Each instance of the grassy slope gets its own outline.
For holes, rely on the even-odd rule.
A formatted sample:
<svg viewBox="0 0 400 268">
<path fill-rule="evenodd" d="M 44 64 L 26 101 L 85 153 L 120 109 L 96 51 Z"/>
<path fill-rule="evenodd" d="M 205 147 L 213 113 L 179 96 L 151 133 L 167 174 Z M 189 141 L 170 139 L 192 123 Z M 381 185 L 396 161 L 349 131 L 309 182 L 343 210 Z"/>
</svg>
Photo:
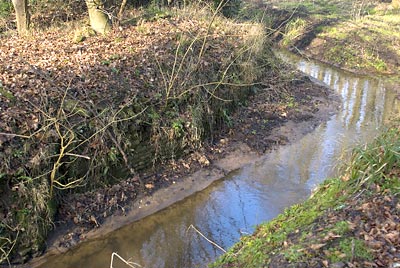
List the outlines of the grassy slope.
<svg viewBox="0 0 400 268">
<path fill-rule="evenodd" d="M 292 17 L 282 29 L 283 37 L 280 43 L 284 46 L 299 49 L 309 56 L 322 60 L 347 69 L 362 73 L 368 73 L 373 72 L 398 74 L 400 70 L 400 10 L 392 5 L 375 1 L 344 1 L 340 0 L 330 1 L 321 0 L 317 1 L 306 1 L 301 2 L 295 1 L 271 1 L 278 10 L 284 10 Z"/>
<path fill-rule="evenodd" d="M 400 249 L 399 223 L 400 165 L 400 127 L 393 127 L 369 145 L 362 148 L 358 148 L 353 151 L 349 164 L 345 166 L 341 177 L 328 180 L 318 188 L 310 199 L 301 204 L 295 205 L 290 208 L 270 222 L 259 226 L 253 235 L 245 237 L 210 267 L 374 267 L 379 266 L 388 267 L 395 262 L 399 262 L 398 253 Z"/>
</svg>

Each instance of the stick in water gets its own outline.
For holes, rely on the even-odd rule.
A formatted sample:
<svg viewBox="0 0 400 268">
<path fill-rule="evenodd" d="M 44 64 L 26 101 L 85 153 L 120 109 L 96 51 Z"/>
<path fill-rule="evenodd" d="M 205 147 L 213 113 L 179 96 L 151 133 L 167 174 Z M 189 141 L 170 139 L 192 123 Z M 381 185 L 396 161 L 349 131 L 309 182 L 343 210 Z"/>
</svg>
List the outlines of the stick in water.
<svg viewBox="0 0 400 268">
<path fill-rule="evenodd" d="M 114 256 L 118 257 L 121 261 L 127 265 L 132 268 L 142 267 L 142 266 L 138 264 L 133 262 L 127 261 L 124 259 L 119 255 L 117 253 L 113 252 L 111 256 L 111 259 L 110 268 L 114 268 L 113 267 Z"/>
<path fill-rule="evenodd" d="M 209 239 L 204 235 L 197 229 L 192 225 L 190 225 L 188 229 L 188 230 L 192 228 L 194 230 L 199 234 L 207 241 L 225 253 L 228 252 L 216 243 L 212 241 Z"/>
</svg>

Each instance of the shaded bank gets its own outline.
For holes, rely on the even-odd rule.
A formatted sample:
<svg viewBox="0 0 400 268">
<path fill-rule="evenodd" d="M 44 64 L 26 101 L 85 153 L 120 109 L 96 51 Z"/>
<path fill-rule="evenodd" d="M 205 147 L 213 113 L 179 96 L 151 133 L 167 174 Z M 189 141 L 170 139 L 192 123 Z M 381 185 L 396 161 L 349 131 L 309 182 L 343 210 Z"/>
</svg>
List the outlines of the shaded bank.
<svg viewBox="0 0 400 268">
<path fill-rule="evenodd" d="M 210 165 L 188 176 L 189 171 L 177 172 L 176 168 L 181 165 L 194 164 L 186 161 L 176 163 L 174 173 L 168 172 L 168 166 L 163 172 L 156 174 L 163 178 L 175 181 L 173 185 L 166 188 L 154 191 L 151 195 L 142 198 L 133 203 L 125 205 L 126 214 L 117 213 L 105 220 L 101 227 L 87 233 L 82 233 L 79 228 L 69 229 L 67 235 L 58 240 L 51 240 L 51 252 L 45 258 L 34 263 L 44 261 L 42 267 L 66 265 L 66 267 L 83 265 L 89 267 L 93 267 L 108 262 L 110 255 L 109 250 L 134 252 L 134 255 L 123 256 L 140 262 L 139 247 L 144 246 L 146 266 L 157 266 L 154 261 L 165 263 L 165 267 L 174 266 L 191 267 L 192 257 L 198 261 L 195 253 L 176 255 L 180 250 L 185 252 L 197 247 L 197 243 L 193 240 L 190 248 L 181 245 L 181 239 L 187 242 L 192 240 L 185 236 L 186 232 L 173 235 L 174 230 L 187 230 L 180 221 L 186 219 L 195 225 L 194 218 L 200 220 L 199 224 L 209 224 L 208 218 L 218 220 L 218 216 L 206 217 L 204 213 L 200 219 L 192 215 L 191 206 L 200 206 L 209 202 L 209 195 L 215 195 L 212 190 L 217 185 L 223 184 L 227 174 L 239 174 L 235 170 L 261 159 L 263 155 L 279 145 L 288 144 L 298 140 L 321 123 L 326 121 L 337 107 L 337 100 L 335 96 L 330 95 L 329 90 L 313 83 L 308 79 L 293 73 L 297 78 L 294 84 L 292 80 L 277 82 L 269 84 L 272 88 L 265 88 L 249 99 L 249 105 L 238 110 L 231 118 L 234 127 L 227 132 L 222 134 L 221 138 L 212 146 L 205 146 L 204 156 L 209 160 Z M 271 102 L 270 99 L 273 89 L 283 88 L 293 99 L 286 101 Z M 72 245 L 73 249 L 58 257 L 57 252 L 63 251 Z M 157 246 L 152 242 L 166 240 Z M 224 214 L 220 211 L 215 211 L 220 217 Z M 160 229 L 164 229 L 169 235 L 164 235 Z M 124 243 L 115 237 L 124 237 Z M 165 244 L 172 245 L 169 247 L 159 247 Z M 74 204 L 77 200 L 72 199 L 69 203 Z M 234 198 L 231 203 L 240 201 Z M 163 237 L 154 238 L 155 234 Z M 114 242 L 104 243 L 110 239 Z M 319 111 L 313 115 L 311 111 Z M 57 255 L 51 257 L 52 252 Z M 153 213 L 150 217 L 143 218 Z M 141 241 L 146 241 L 142 246 Z M 93 247 L 98 249 L 93 252 Z"/>
</svg>

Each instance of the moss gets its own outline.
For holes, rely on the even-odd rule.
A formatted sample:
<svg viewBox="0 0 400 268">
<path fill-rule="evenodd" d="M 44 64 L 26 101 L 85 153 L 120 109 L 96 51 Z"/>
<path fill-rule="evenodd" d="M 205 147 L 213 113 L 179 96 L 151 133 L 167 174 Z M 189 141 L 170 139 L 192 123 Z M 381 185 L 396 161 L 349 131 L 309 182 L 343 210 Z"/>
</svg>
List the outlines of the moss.
<svg viewBox="0 0 400 268">
<path fill-rule="evenodd" d="M 9 211 L 9 217 L 3 219 L 0 225 L 0 241 L 2 249 L 2 253 L 0 257 L 1 262 L 11 260 L 16 263 L 22 263 L 32 257 L 34 257 L 44 251 L 47 234 L 52 226 L 52 220 L 55 205 L 54 201 L 50 200 L 48 192 L 48 183 L 46 179 L 37 180 L 24 176 L 18 176 L 19 183 L 13 185 L 12 189 L 5 190 L 2 194 L 2 201 L 4 202 L 3 197 L 8 199 L 13 203 L 13 208 L 3 207 Z M 53 211 L 49 211 L 51 207 Z"/>
<path fill-rule="evenodd" d="M 72 38 L 75 43 L 80 43 L 84 41 L 88 38 L 96 35 L 96 33 L 91 27 L 85 26 L 77 29 L 76 28 L 73 34 L 73 38 Z"/>
<path fill-rule="evenodd" d="M 306 253 L 303 248 L 302 245 L 293 245 L 287 249 L 282 251 L 283 256 L 291 263 L 297 263 L 301 262 L 304 257 L 306 256 Z"/>
</svg>

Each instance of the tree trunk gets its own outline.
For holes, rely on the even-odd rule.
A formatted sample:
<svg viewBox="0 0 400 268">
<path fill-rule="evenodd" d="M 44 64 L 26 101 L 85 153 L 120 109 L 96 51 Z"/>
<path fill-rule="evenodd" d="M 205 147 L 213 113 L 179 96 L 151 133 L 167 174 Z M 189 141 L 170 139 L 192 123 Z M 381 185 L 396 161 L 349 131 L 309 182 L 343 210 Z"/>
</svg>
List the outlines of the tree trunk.
<svg viewBox="0 0 400 268">
<path fill-rule="evenodd" d="M 29 29 L 30 21 L 30 17 L 28 7 L 28 0 L 12 0 L 13 5 L 15 10 L 16 16 L 17 28 L 19 35 L 25 35 Z"/>
<path fill-rule="evenodd" d="M 121 4 L 120 9 L 118 13 L 118 18 L 119 22 L 121 22 L 123 15 L 123 13 L 127 4 L 127 0 L 123 0 Z"/>
<path fill-rule="evenodd" d="M 111 22 L 108 17 L 108 16 L 104 11 L 103 1 L 99 0 L 86 0 L 86 4 L 88 8 L 89 17 L 90 21 L 90 24 L 93 30 L 99 33 L 103 34 L 107 32 L 111 29 Z"/>
</svg>

